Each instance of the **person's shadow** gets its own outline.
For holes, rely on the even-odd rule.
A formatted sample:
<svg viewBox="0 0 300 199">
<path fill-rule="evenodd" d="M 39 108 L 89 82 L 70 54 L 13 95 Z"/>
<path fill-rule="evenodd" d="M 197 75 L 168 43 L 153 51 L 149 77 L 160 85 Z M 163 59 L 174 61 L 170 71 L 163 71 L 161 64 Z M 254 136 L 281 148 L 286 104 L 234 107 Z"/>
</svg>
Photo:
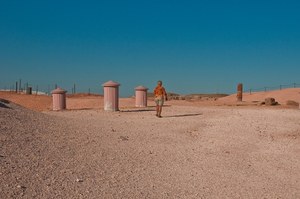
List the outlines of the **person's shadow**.
<svg viewBox="0 0 300 199">
<path fill-rule="evenodd" d="M 183 114 L 175 115 L 167 116 L 163 116 L 163 118 L 167 118 L 178 117 L 189 117 L 203 115 L 202 113 L 194 113 L 192 114 Z"/>
<path fill-rule="evenodd" d="M 151 109 L 135 109 L 133 110 L 120 110 L 120 112 L 128 113 L 135 112 L 148 112 L 151 111 L 149 112 L 153 111 L 153 112 L 157 110 Z"/>
</svg>

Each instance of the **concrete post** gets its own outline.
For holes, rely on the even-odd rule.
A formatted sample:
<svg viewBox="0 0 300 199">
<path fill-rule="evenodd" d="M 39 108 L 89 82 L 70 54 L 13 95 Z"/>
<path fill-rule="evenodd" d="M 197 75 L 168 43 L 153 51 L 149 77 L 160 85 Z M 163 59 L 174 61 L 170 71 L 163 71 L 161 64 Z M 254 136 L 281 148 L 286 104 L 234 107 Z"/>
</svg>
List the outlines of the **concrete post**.
<svg viewBox="0 0 300 199">
<path fill-rule="evenodd" d="M 147 88 L 143 86 L 139 86 L 135 88 L 135 94 L 136 102 L 135 106 L 138 107 L 147 107 L 147 94 L 148 88 Z"/>
<path fill-rule="evenodd" d="M 58 111 L 66 109 L 66 92 L 68 92 L 60 88 L 58 88 L 54 90 L 50 93 L 52 93 L 53 105 L 53 109 L 54 111 Z"/>
<path fill-rule="evenodd" d="M 102 85 L 104 89 L 104 110 L 107 111 L 119 111 L 119 88 L 120 84 L 116 82 L 110 81 L 108 81 Z"/>
<path fill-rule="evenodd" d="M 239 83 L 237 87 L 237 101 L 241 102 L 243 97 L 243 84 L 241 83 Z"/>
</svg>

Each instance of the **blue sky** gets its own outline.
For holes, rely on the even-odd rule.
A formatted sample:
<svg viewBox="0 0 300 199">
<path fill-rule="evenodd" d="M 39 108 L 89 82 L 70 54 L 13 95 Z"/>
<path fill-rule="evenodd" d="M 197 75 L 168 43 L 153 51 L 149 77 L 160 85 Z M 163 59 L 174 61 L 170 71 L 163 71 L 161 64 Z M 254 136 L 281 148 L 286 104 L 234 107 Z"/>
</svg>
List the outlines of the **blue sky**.
<svg viewBox="0 0 300 199">
<path fill-rule="evenodd" d="M 236 84 L 240 82 L 244 83 L 245 88 L 255 88 L 300 82 L 300 1 L 283 0 L 230 0 L 166 1 L 162 0 L 102 1 L 58 1 L 54 0 L 36 1 L 10 1 L 0 0 L 0 87 L 8 87 L 21 77 L 23 82 L 29 82 L 32 86 L 39 85 L 39 88 L 46 90 L 48 86 L 56 84 L 71 91 L 72 83 L 76 83 L 78 91 L 86 92 L 90 88 L 93 92 L 102 93 L 101 84 L 109 80 L 114 80 L 121 83 L 121 96 L 129 96 L 133 94 L 133 88 L 139 85 L 145 85 L 152 90 L 158 80 L 163 80 L 167 90 L 183 94 L 192 93 L 230 93 L 235 91 Z"/>
</svg>

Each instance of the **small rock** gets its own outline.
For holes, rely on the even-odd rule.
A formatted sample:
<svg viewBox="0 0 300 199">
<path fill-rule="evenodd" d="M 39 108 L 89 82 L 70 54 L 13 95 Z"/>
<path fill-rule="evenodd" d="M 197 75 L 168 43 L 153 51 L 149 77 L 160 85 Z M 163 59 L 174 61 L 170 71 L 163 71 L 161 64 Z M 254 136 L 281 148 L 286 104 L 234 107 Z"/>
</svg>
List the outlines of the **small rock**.
<svg viewBox="0 0 300 199">
<path fill-rule="evenodd" d="M 270 106 L 278 105 L 278 101 L 277 103 L 274 98 L 266 98 L 265 101 L 265 105 Z"/>
<path fill-rule="evenodd" d="M 127 136 L 120 136 L 119 139 L 121 139 L 123 141 L 128 141 L 129 139 L 129 137 Z"/>
<path fill-rule="evenodd" d="M 18 185 L 17 188 L 22 189 L 26 189 L 26 187 L 24 186 Z"/>
<path fill-rule="evenodd" d="M 76 179 L 76 182 L 80 183 L 84 181 L 81 179 Z"/>
</svg>

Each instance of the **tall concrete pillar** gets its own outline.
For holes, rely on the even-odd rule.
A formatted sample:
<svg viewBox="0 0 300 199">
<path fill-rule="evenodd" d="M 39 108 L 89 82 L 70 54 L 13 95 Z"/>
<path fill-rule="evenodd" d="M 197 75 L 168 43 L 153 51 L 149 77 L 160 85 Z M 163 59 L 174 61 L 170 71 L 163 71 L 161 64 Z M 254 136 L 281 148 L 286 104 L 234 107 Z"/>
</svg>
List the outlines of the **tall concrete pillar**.
<svg viewBox="0 0 300 199">
<path fill-rule="evenodd" d="M 53 109 L 54 111 L 58 111 L 66 109 L 66 93 L 68 92 L 60 88 L 58 88 L 56 89 L 51 92 L 52 94 Z"/>
<path fill-rule="evenodd" d="M 135 106 L 138 107 L 147 107 L 147 94 L 148 88 L 147 88 L 143 86 L 139 86 L 135 88 L 135 94 L 136 102 Z"/>
<path fill-rule="evenodd" d="M 237 87 L 237 101 L 241 102 L 243 97 L 243 84 L 241 83 L 239 83 Z"/>
<path fill-rule="evenodd" d="M 120 84 L 116 82 L 110 81 L 108 81 L 102 85 L 104 89 L 104 110 L 107 111 L 119 111 L 119 88 Z"/>
</svg>

